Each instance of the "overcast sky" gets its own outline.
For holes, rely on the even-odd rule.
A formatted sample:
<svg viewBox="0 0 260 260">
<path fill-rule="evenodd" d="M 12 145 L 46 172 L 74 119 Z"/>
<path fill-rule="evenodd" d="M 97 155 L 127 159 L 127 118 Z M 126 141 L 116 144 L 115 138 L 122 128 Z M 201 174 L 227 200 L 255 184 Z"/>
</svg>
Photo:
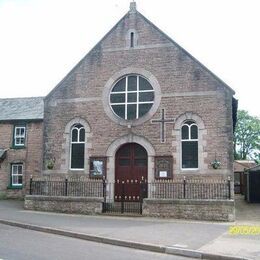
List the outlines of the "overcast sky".
<svg viewBox="0 0 260 260">
<path fill-rule="evenodd" d="M 130 0 L 0 0 L 0 98 L 10 97 L 45 96 L 76 64 L 114 25 L 129 9 Z M 137 0 L 137 9 L 150 20 L 236 91 L 236 96 L 239 100 L 239 108 L 248 110 L 252 115 L 260 116 L 260 29 L 260 0 L 141 0 Z"/>
</svg>

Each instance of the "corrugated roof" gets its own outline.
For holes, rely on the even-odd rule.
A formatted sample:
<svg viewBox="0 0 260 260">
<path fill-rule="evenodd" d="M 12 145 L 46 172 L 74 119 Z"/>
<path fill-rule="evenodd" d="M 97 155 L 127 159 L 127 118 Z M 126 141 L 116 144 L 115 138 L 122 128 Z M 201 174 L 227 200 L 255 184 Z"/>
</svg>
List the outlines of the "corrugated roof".
<svg viewBox="0 0 260 260">
<path fill-rule="evenodd" d="M 31 97 L 27 98 L 14 98 L 0 99 L 0 121 L 17 120 L 36 120 L 43 119 L 44 113 L 44 108 L 43 97 Z"/>
<path fill-rule="evenodd" d="M 234 163 L 234 172 L 244 172 L 244 170 L 252 167 L 256 166 L 256 165 L 255 161 L 249 160 L 235 160 Z"/>
<path fill-rule="evenodd" d="M 250 172 L 259 172 L 260 174 L 260 165 L 256 165 L 256 166 L 251 168 L 246 171 Z"/>
</svg>

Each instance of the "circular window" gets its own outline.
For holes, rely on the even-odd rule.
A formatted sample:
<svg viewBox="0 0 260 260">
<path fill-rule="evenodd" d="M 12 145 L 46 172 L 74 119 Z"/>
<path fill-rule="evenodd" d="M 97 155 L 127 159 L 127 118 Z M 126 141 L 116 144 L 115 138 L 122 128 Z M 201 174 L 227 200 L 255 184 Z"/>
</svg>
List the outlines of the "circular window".
<svg viewBox="0 0 260 260">
<path fill-rule="evenodd" d="M 150 110 L 154 103 L 154 90 L 152 86 L 147 79 L 139 75 L 128 75 L 119 79 L 112 88 L 110 95 L 110 105 L 113 112 L 119 117 L 126 120 L 132 120 L 137 119 L 145 115 Z"/>
</svg>

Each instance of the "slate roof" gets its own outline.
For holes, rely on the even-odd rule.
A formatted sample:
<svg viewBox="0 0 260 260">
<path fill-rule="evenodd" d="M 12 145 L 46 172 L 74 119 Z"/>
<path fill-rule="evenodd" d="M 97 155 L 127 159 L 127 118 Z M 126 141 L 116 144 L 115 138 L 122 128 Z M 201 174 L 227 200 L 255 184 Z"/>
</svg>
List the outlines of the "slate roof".
<svg viewBox="0 0 260 260">
<path fill-rule="evenodd" d="M 30 97 L 28 98 L 14 98 L 0 99 L 0 121 L 21 120 L 43 120 L 44 112 L 44 108 L 43 97 Z"/>
</svg>

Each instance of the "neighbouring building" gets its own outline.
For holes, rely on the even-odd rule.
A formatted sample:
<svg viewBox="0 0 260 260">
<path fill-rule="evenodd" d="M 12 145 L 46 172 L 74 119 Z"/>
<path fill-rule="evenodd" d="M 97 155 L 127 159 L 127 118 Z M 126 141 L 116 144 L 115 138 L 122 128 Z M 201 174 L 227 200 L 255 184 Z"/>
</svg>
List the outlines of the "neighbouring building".
<svg viewBox="0 0 260 260">
<path fill-rule="evenodd" d="M 35 97 L 31 98 L 0 99 L 0 196 L 16 198 L 24 196 L 27 188 L 30 186 L 28 185 L 30 176 L 38 176 L 41 174 L 42 166 L 43 128 L 43 97 Z"/>
<path fill-rule="evenodd" d="M 255 162 L 256 161 L 248 160 L 235 160 L 234 163 L 234 189 L 236 194 L 244 194 L 245 186 L 245 178 L 244 174 L 246 170 L 253 167 L 257 165 Z"/>
<path fill-rule="evenodd" d="M 244 191 L 245 199 L 247 202 L 254 203 L 260 203 L 260 188 L 259 190 L 260 182 L 260 165 L 257 165 L 253 167 L 246 170 L 245 169 L 244 176 Z"/>
</svg>

